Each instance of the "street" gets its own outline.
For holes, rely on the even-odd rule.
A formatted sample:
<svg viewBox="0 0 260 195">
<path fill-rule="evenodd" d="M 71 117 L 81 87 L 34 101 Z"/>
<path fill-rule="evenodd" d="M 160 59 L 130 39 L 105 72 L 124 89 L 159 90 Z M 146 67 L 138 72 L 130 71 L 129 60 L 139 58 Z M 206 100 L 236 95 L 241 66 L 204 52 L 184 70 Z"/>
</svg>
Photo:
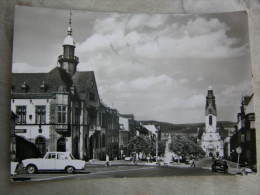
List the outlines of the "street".
<svg viewBox="0 0 260 195">
<path fill-rule="evenodd" d="M 27 174 L 21 174 L 14 177 L 13 178 L 14 181 L 43 181 L 48 180 L 71 179 L 79 179 L 102 178 L 114 178 L 137 177 L 151 177 L 174 176 L 198 176 L 219 175 L 223 175 L 223 173 L 216 173 L 211 171 L 210 166 L 210 160 L 204 159 L 196 163 L 201 167 L 196 167 L 194 168 L 189 165 L 181 164 L 170 166 L 164 166 L 140 165 L 142 164 L 137 165 L 133 165 L 128 162 L 124 164 L 120 163 L 112 162 L 112 166 L 107 167 L 102 164 L 88 164 L 85 169 L 85 170 L 77 172 L 73 174 L 59 173 L 40 173 L 31 175 Z"/>
</svg>

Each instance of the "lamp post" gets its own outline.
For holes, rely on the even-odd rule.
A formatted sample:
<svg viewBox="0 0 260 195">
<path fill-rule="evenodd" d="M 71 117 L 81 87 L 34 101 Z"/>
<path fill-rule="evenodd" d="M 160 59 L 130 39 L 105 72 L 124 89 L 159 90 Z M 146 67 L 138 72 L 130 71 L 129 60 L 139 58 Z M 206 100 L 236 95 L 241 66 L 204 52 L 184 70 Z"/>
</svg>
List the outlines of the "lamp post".
<svg viewBox="0 0 260 195">
<path fill-rule="evenodd" d="M 156 126 L 156 130 L 157 129 L 155 133 L 156 133 L 156 163 L 158 163 L 158 135 L 160 127 L 158 126 Z"/>
<path fill-rule="evenodd" d="M 239 171 L 239 165 L 240 155 L 242 152 L 242 150 L 240 146 L 239 145 L 236 149 L 237 155 L 238 153 L 237 166 L 237 171 Z"/>
</svg>

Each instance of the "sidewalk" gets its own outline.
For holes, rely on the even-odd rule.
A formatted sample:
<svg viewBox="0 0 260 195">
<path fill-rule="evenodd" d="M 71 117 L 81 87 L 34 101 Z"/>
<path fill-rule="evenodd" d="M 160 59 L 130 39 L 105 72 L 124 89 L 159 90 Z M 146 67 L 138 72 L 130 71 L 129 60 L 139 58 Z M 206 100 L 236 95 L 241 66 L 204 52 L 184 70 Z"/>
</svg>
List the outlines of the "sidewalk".
<svg viewBox="0 0 260 195">
<path fill-rule="evenodd" d="M 138 161 L 135 163 L 131 162 L 133 161 L 117 160 L 112 160 L 114 161 L 110 161 L 110 166 L 155 166 L 168 167 L 185 168 L 189 168 L 190 166 L 189 164 L 179 163 L 180 164 L 176 163 L 164 164 L 164 162 L 159 162 L 159 164 L 155 162 L 149 162 L 149 163 L 146 161 Z M 106 162 L 107 161 L 102 161 L 94 159 L 87 162 L 86 161 L 86 165 L 87 167 L 96 166 L 105 166 Z"/>
</svg>

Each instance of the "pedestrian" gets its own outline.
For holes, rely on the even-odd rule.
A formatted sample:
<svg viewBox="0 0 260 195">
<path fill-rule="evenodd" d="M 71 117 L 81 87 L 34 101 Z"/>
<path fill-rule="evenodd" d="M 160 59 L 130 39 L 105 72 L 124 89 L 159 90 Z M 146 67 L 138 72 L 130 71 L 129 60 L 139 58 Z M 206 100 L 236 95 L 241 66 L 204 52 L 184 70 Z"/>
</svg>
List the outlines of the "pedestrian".
<svg viewBox="0 0 260 195">
<path fill-rule="evenodd" d="M 109 156 L 110 155 L 106 154 L 106 161 L 105 165 L 108 166 L 110 166 L 109 160 Z"/>
<path fill-rule="evenodd" d="M 195 166 L 195 161 L 193 157 L 191 160 L 191 167 L 195 167 L 196 165 Z"/>
</svg>

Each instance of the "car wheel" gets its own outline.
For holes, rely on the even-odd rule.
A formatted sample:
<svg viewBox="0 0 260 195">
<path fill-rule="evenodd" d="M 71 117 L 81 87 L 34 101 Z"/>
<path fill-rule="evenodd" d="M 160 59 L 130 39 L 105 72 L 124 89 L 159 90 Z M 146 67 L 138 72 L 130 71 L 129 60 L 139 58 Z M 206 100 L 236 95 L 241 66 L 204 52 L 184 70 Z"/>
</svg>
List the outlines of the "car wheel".
<svg viewBox="0 0 260 195">
<path fill-rule="evenodd" d="M 65 167 L 67 168 L 65 169 L 68 174 L 70 174 L 74 173 L 74 169 L 75 171 L 74 167 L 70 166 L 67 166 L 69 167 Z"/>
<path fill-rule="evenodd" d="M 33 174 L 37 172 L 37 169 L 35 165 L 28 165 L 26 169 L 28 174 Z"/>
</svg>

